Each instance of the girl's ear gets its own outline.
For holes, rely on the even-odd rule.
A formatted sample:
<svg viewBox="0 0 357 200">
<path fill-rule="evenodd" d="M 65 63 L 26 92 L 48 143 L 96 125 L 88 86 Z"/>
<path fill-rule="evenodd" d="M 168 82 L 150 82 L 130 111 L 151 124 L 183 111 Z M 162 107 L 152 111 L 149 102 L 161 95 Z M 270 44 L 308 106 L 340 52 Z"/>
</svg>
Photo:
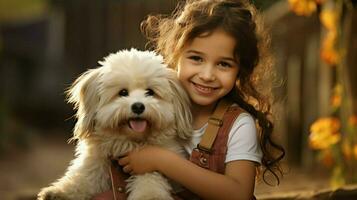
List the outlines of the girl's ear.
<svg viewBox="0 0 357 200">
<path fill-rule="evenodd" d="M 67 102 L 74 104 L 74 109 L 78 110 L 76 113 L 77 121 L 74 129 L 73 138 L 70 140 L 82 139 L 88 136 L 93 132 L 94 132 L 95 120 L 96 111 L 98 106 L 99 100 L 99 96 L 97 92 L 98 83 L 98 79 L 100 72 L 100 68 L 95 69 L 91 69 L 87 71 L 75 80 L 71 87 L 66 91 L 67 97 Z"/>
<path fill-rule="evenodd" d="M 174 70 L 170 69 L 167 68 L 168 72 L 168 79 L 170 84 L 172 95 L 172 102 L 174 106 L 174 109 L 176 121 L 176 125 L 178 136 L 182 139 L 189 139 L 192 135 L 192 116 L 190 108 L 190 101 L 188 96 L 186 92 L 181 85 L 178 79 L 177 78 L 177 74 Z"/>
</svg>

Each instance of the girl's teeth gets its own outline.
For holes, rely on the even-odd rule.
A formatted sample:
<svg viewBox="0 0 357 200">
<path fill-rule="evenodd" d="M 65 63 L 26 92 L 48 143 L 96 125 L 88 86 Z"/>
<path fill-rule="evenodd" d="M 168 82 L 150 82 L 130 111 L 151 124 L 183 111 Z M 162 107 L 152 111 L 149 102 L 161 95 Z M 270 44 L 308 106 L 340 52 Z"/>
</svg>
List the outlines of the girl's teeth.
<svg viewBox="0 0 357 200">
<path fill-rule="evenodd" d="M 198 86 L 201 90 L 210 91 L 213 89 L 205 87 L 199 86 Z"/>
<path fill-rule="evenodd" d="M 214 89 L 213 88 L 201 86 L 202 85 L 195 84 L 196 87 L 200 90 L 206 92 L 210 92 Z"/>
</svg>

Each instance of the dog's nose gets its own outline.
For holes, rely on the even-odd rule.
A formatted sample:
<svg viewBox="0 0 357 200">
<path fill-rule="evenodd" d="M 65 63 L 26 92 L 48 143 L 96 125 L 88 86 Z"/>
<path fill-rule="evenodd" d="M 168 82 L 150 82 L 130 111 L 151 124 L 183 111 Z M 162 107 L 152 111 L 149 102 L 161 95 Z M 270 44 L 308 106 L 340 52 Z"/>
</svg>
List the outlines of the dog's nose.
<svg viewBox="0 0 357 200">
<path fill-rule="evenodd" d="M 139 102 L 135 102 L 137 103 L 132 104 L 131 108 L 134 113 L 136 114 L 140 114 L 144 112 L 145 108 L 144 104 Z"/>
</svg>

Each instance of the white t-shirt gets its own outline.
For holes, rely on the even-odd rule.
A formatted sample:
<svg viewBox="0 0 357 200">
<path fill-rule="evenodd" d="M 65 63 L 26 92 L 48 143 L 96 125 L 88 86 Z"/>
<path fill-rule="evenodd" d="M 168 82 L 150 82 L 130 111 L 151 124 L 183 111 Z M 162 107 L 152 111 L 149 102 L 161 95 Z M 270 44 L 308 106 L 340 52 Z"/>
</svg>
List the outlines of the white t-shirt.
<svg viewBox="0 0 357 200">
<path fill-rule="evenodd" d="M 261 164 L 262 152 L 260 146 L 258 142 L 257 131 L 253 117 L 247 113 L 241 113 L 237 118 L 232 126 L 228 137 L 227 146 L 227 152 L 225 162 L 226 163 L 237 160 L 247 160 L 255 162 Z M 194 130 L 193 135 L 191 141 L 184 145 L 185 150 L 191 155 L 193 149 L 197 147 L 197 145 L 200 141 L 203 134 L 208 125 L 207 122 L 204 126 L 197 130 Z"/>
</svg>

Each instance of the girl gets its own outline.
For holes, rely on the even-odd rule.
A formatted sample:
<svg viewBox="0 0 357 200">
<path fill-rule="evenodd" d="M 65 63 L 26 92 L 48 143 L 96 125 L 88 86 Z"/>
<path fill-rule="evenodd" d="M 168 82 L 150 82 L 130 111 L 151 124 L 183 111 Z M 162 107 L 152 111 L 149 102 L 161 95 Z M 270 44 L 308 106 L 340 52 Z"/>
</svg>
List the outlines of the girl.
<svg viewBox="0 0 357 200">
<path fill-rule="evenodd" d="M 261 29 L 261 25 L 258 21 L 256 11 L 252 5 L 242 0 L 188 0 L 185 5 L 180 5 L 174 12 L 172 16 L 167 17 L 157 16 L 149 16 L 142 24 L 143 31 L 152 43 L 157 51 L 162 54 L 169 65 L 177 69 L 178 77 L 191 99 L 194 131 L 192 141 L 184 147 L 190 154 L 200 141 L 208 123 L 210 117 L 219 101 L 223 98 L 232 102 L 231 107 L 238 107 L 244 111 L 239 113 L 228 133 L 227 148 L 223 161 L 224 170 L 220 172 L 212 171 L 201 167 L 169 151 L 156 147 L 148 146 L 137 151 L 129 153 L 118 161 L 125 172 L 133 174 L 140 174 L 153 171 L 157 171 L 179 183 L 203 199 L 252 199 L 255 185 L 256 170 L 260 164 L 263 168 L 263 178 L 265 182 L 266 172 L 272 173 L 279 183 L 278 175 L 281 171 L 279 164 L 285 153 L 283 148 L 272 140 L 273 125 L 271 120 L 270 91 L 263 93 L 263 86 L 269 86 L 263 80 L 270 71 L 271 64 L 265 51 L 268 41 Z"/>
</svg>

